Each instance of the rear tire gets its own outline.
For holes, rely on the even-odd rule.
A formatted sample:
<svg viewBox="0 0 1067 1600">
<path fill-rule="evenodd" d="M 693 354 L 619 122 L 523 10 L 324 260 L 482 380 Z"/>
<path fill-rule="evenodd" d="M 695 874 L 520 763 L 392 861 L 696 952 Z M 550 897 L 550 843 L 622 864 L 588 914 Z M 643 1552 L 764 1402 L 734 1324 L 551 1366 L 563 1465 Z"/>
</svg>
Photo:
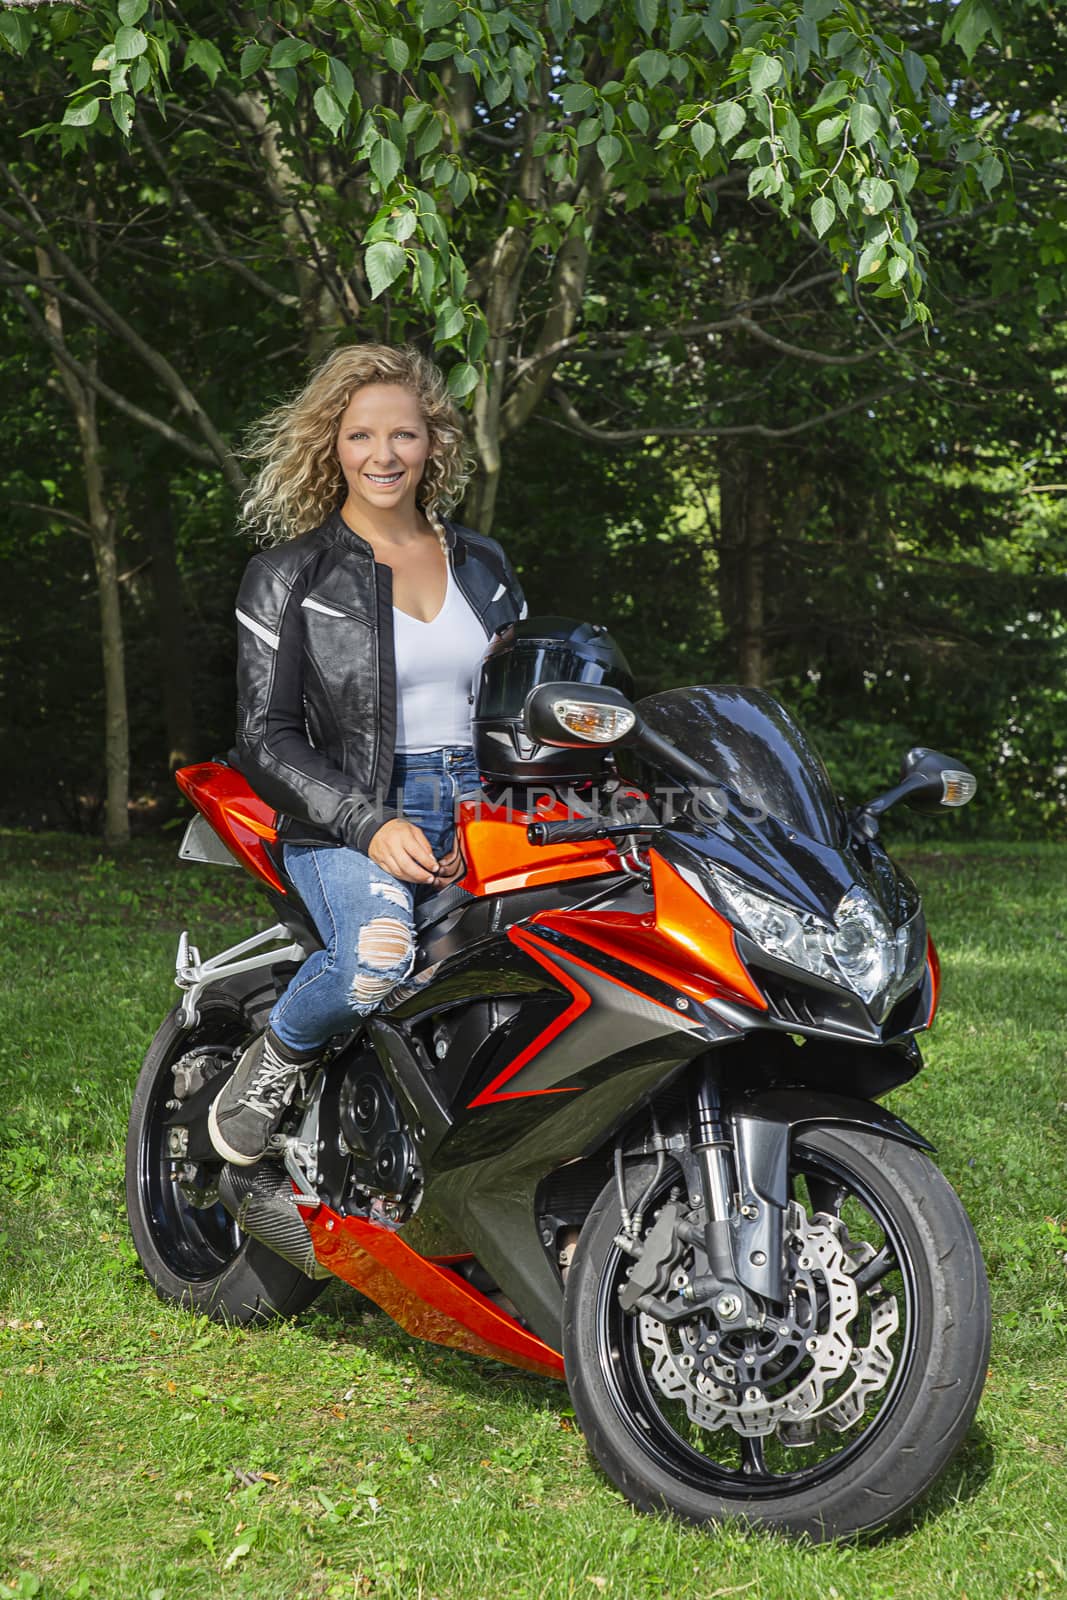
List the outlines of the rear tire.
<svg viewBox="0 0 1067 1600">
<path fill-rule="evenodd" d="M 164 1153 L 166 1102 L 174 1093 L 173 1067 L 180 1058 L 196 1050 L 231 1054 L 264 1025 L 270 1002 L 255 997 L 244 1003 L 218 989 L 201 1000 L 199 1021 L 192 1031 L 179 1027 L 177 1006 L 165 1019 L 146 1056 L 134 1090 L 126 1146 L 125 1177 L 127 1209 L 133 1241 L 144 1272 L 163 1301 L 202 1312 L 216 1321 L 249 1325 L 295 1316 L 314 1301 L 325 1281 L 311 1279 L 258 1241 L 242 1233 L 220 1204 L 202 1207 L 192 1205 L 175 1177 L 174 1164 Z M 212 1167 L 204 1164 L 199 1170 L 206 1186 L 212 1182 Z"/>
<path fill-rule="evenodd" d="M 967 1435 L 985 1379 L 990 1340 L 989 1290 L 976 1236 L 957 1195 L 927 1157 L 910 1147 L 857 1130 L 812 1128 L 795 1136 L 790 1165 L 794 1185 L 807 1185 L 812 1211 L 833 1209 L 814 1199 L 829 1196 L 837 1183 L 848 1197 L 836 1209 L 862 1206 L 872 1219 L 871 1234 L 882 1233 L 898 1265 L 859 1301 L 890 1292 L 903 1309 L 888 1376 L 865 1413 L 841 1434 L 820 1434 L 813 1447 L 787 1449 L 776 1429 L 760 1441 L 757 1454 L 729 1426 L 713 1431 L 696 1426 L 658 1387 L 634 1317 L 623 1314 L 616 1295 L 628 1262 L 614 1241 L 621 1222 L 615 1183 L 604 1188 L 583 1229 L 566 1284 L 564 1338 L 566 1373 L 575 1411 L 592 1454 L 611 1480 L 642 1510 L 672 1512 L 698 1524 L 733 1519 L 822 1542 L 882 1529 L 902 1519 L 938 1478 Z M 648 1212 L 667 1197 L 668 1176 Z"/>
</svg>

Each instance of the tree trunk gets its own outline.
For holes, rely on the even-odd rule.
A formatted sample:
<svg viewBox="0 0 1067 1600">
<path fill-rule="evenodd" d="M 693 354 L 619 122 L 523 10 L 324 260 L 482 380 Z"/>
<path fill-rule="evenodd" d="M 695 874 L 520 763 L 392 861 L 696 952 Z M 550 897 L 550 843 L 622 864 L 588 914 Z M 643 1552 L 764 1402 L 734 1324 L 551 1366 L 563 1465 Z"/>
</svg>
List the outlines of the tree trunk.
<svg viewBox="0 0 1067 1600">
<path fill-rule="evenodd" d="M 727 631 L 736 653 L 738 682 L 758 687 L 764 687 L 769 677 L 766 626 L 765 560 L 770 528 L 768 472 L 764 458 L 735 446 L 724 445 L 719 451 L 720 471 L 720 604 Z"/>
<path fill-rule="evenodd" d="M 171 501 L 165 490 L 146 509 L 143 522 L 151 557 L 151 574 L 158 628 L 161 693 L 168 773 L 195 759 L 196 735 L 184 596 L 177 562 Z"/>
<path fill-rule="evenodd" d="M 77 377 L 58 357 L 54 364 L 77 424 L 88 513 L 88 527 L 97 579 L 105 698 L 105 769 L 106 773 L 105 842 L 113 848 L 129 842 L 129 736 L 124 653 L 116 545 L 116 516 L 108 509 L 102 449 L 97 422 L 96 391 Z M 61 308 L 57 299 L 48 297 L 45 307 L 47 325 L 56 339 L 66 348 Z M 44 278 L 52 275 L 51 263 L 43 248 L 36 251 L 39 271 Z M 94 377 L 97 365 L 95 347 L 87 364 Z M 92 225 L 91 201 L 87 218 Z"/>
</svg>

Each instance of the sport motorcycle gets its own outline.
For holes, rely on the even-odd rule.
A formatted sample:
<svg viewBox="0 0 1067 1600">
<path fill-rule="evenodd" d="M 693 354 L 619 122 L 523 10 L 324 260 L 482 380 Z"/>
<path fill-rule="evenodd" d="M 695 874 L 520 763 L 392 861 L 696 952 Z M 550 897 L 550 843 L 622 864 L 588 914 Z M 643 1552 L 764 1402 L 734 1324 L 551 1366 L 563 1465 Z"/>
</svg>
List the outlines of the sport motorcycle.
<svg viewBox="0 0 1067 1600">
<path fill-rule="evenodd" d="M 879 819 L 898 801 L 931 811 L 966 803 L 976 783 L 962 763 L 923 747 L 908 751 L 896 785 L 863 806 L 846 807 L 806 735 L 777 701 L 758 689 L 701 685 L 630 700 L 613 687 L 556 681 L 535 684 L 524 700 L 524 730 L 538 747 L 604 747 L 608 782 L 585 790 L 485 791 L 457 808 L 466 876 L 415 902 L 416 956 L 410 975 L 304 1078 L 265 1159 L 248 1168 L 223 1164 L 207 1134 L 207 1108 L 319 935 L 283 869 L 275 812 L 222 760 L 183 768 L 176 781 L 195 809 L 180 851 L 186 859 L 242 865 L 274 908 L 272 925 L 207 959 L 181 934 L 175 979 L 183 994 L 149 1048 L 133 1097 L 125 1169 L 131 1231 L 145 1272 L 162 1298 L 238 1324 L 298 1314 L 332 1277 L 355 1287 L 411 1334 L 565 1381 L 592 1457 L 636 1506 L 705 1523 L 732 1519 L 822 1541 L 881 1529 L 902 1519 L 943 1471 L 969 1431 L 986 1372 L 990 1335 L 988 1288 L 975 1231 L 922 1135 L 878 1102 L 923 1067 L 918 1037 L 935 1020 L 940 970 L 915 884 L 886 854 Z"/>
</svg>

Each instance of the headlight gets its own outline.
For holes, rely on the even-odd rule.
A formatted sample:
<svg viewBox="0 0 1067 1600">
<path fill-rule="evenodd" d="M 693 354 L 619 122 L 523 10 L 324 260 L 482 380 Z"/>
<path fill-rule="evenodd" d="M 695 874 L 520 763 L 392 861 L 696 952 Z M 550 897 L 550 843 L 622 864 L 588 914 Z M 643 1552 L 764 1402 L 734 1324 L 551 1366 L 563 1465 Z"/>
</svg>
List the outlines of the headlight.
<svg viewBox="0 0 1067 1600">
<path fill-rule="evenodd" d="M 714 884 L 736 923 L 764 953 L 855 992 L 881 1021 L 899 996 L 917 981 L 925 961 L 926 947 L 925 926 L 921 911 L 897 930 L 892 929 L 884 913 L 866 890 L 855 886 L 838 903 L 832 924 L 807 913 L 801 913 L 751 887 L 722 869 L 714 869 Z"/>
</svg>

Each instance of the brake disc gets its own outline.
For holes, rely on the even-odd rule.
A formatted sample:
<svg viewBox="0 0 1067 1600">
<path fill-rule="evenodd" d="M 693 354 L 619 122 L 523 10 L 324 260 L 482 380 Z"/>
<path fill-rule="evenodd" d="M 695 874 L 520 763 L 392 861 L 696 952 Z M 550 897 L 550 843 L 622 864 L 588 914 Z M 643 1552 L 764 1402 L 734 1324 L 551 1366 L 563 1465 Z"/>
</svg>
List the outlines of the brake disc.
<svg viewBox="0 0 1067 1600">
<path fill-rule="evenodd" d="M 867 1343 L 856 1345 L 849 1331 L 861 1307 L 854 1273 L 875 1254 L 870 1245 L 852 1241 L 841 1218 L 819 1211 L 810 1218 L 795 1200 L 787 1207 L 785 1237 L 791 1277 L 787 1314 L 777 1318 L 768 1316 L 758 1328 L 732 1329 L 711 1326 L 700 1318 L 670 1327 L 647 1313 L 638 1314 L 639 1337 L 652 1356 L 652 1378 L 666 1398 L 682 1402 L 691 1421 L 710 1432 L 728 1427 L 745 1437 L 776 1435 L 782 1444 L 796 1448 L 810 1443 L 821 1430 L 844 1431 L 863 1415 L 868 1397 L 884 1387 L 894 1364 L 889 1342 L 899 1325 L 898 1301 L 890 1294 L 870 1301 Z M 827 1392 L 852 1368 L 852 1382 L 828 1401 Z M 672 1275 L 671 1288 L 681 1292 L 690 1280 L 681 1267 Z"/>
</svg>

